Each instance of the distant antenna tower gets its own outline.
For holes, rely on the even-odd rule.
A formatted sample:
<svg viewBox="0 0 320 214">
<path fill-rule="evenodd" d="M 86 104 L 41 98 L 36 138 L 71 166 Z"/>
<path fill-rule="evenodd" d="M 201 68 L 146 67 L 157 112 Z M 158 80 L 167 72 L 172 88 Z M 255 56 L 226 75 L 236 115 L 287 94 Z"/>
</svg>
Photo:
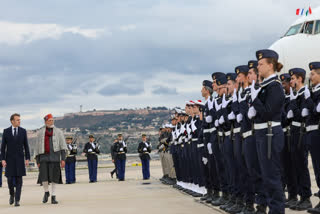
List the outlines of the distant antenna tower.
<svg viewBox="0 0 320 214">
<path fill-rule="evenodd" d="M 82 112 L 83 105 L 80 105 L 80 112 Z"/>
</svg>

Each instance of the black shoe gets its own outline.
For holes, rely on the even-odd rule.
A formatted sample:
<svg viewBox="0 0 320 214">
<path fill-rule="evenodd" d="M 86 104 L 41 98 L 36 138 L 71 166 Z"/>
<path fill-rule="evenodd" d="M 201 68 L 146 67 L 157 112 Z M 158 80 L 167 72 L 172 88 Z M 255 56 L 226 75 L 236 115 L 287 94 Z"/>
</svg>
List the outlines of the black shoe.
<svg viewBox="0 0 320 214">
<path fill-rule="evenodd" d="M 212 201 L 214 201 L 220 198 L 219 191 L 214 191 L 211 197 L 212 197 Z"/>
<path fill-rule="evenodd" d="M 311 213 L 320 214 L 320 201 L 314 208 L 310 208 L 308 209 L 308 213 Z"/>
<path fill-rule="evenodd" d="M 222 210 L 226 211 L 231 208 L 231 207 L 235 205 L 235 200 L 234 199 L 230 199 L 226 204 L 220 206 L 219 208 Z"/>
<path fill-rule="evenodd" d="M 237 201 L 235 205 L 226 210 L 227 212 L 233 214 L 240 213 L 244 208 L 245 207 L 243 201 L 241 199 L 237 199 Z"/>
<path fill-rule="evenodd" d="M 9 204 L 12 205 L 14 202 L 14 196 L 11 195 L 9 200 Z"/>
<path fill-rule="evenodd" d="M 297 197 L 292 197 L 294 198 L 289 198 L 289 200 L 285 203 L 285 207 L 288 208 L 293 207 L 291 206 L 296 206 L 298 204 L 298 200 Z"/>
<path fill-rule="evenodd" d="M 243 210 L 239 213 L 241 214 L 255 214 L 255 211 L 253 203 L 247 203 Z"/>
<path fill-rule="evenodd" d="M 310 198 L 306 198 L 308 199 L 301 200 L 297 206 L 296 205 L 295 210 L 302 211 L 307 210 L 311 208 L 312 208 L 312 204 L 310 200 Z"/>
<path fill-rule="evenodd" d="M 219 206 L 223 205 L 227 203 L 229 198 L 228 199 L 228 194 L 226 193 L 224 193 L 223 193 L 221 198 L 220 196 L 220 198 L 216 200 L 211 202 L 212 205 L 215 206 Z"/>
<path fill-rule="evenodd" d="M 266 210 L 267 207 L 263 205 L 257 205 L 256 209 L 257 209 L 255 213 L 258 214 L 266 214 L 267 213 Z"/>
<path fill-rule="evenodd" d="M 206 201 L 209 196 L 209 194 L 206 194 L 199 199 L 202 201 Z"/>
<path fill-rule="evenodd" d="M 111 178 L 113 178 L 113 174 L 115 173 L 111 172 L 110 171 Z"/>
<path fill-rule="evenodd" d="M 43 199 L 44 200 L 41 202 L 46 203 L 48 202 L 48 197 L 49 199 L 50 193 L 49 192 L 45 192 Z"/>
<path fill-rule="evenodd" d="M 15 201 L 15 205 L 13 206 L 17 207 L 21 205 L 20 204 L 19 201 Z"/>
<path fill-rule="evenodd" d="M 51 199 L 51 204 L 58 204 L 58 201 L 56 201 L 56 196 L 52 196 Z"/>
</svg>

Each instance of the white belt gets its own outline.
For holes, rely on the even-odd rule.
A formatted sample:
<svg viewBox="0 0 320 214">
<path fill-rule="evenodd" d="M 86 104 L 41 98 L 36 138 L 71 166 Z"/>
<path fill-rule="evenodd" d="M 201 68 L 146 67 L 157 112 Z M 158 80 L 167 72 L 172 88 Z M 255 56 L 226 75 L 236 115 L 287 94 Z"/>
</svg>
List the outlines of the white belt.
<svg viewBox="0 0 320 214">
<path fill-rule="evenodd" d="M 218 134 L 221 138 L 223 136 L 223 132 L 218 132 Z"/>
<path fill-rule="evenodd" d="M 254 124 L 254 128 L 255 130 L 259 130 L 268 128 L 268 122 L 264 123 Z M 281 126 L 281 124 L 282 123 L 278 122 L 271 121 L 271 127 Z"/>
<path fill-rule="evenodd" d="M 214 127 L 210 129 L 205 129 L 204 128 L 203 133 L 211 133 L 215 131 L 217 129 Z"/>
<path fill-rule="evenodd" d="M 292 121 L 292 125 L 297 127 L 301 127 L 301 123 L 300 122 Z"/>
<path fill-rule="evenodd" d="M 224 133 L 226 135 L 224 136 L 229 136 L 231 133 L 231 131 L 228 131 Z"/>
<path fill-rule="evenodd" d="M 67 157 L 74 157 L 76 155 L 67 155 Z"/>
<path fill-rule="evenodd" d="M 193 138 L 192 141 L 195 142 L 193 141 L 198 141 L 198 138 Z"/>
<path fill-rule="evenodd" d="M 306 131 L 308 132 L 316 130 L 319 130 L 319 125 L 310 125 L 306 127 Z"/>
<path fill-rule="evenodd" d="M 252 130 L 245 132 L 242 134 L 243 138 L 246 138 L 252 135 Z"/>
<path fill-rule="evenodd" d="M 204 147 L 204 144 L 198 144 L 197 147 L 198 148 Z"/>
<path fill-rule="evenodd" d="M 234 128 L 233 133 L 235 134 L 240 132 L 240 127 L 236 128 Z"/>
</svg>

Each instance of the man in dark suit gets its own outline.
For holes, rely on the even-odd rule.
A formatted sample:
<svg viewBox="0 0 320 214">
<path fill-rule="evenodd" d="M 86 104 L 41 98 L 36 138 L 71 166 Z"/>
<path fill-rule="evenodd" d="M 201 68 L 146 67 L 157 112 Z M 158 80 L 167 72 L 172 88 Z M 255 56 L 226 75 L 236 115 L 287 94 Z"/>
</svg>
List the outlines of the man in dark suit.
<svg viewBox="0 0 320 214">
<path fill-rule="evenodd" d="M 26 176 L 26 170 L 25 166 L 29 166 L 30 155 L 26 130 L 20 127 L 20 114 L 13 114 L 10 119 L 12 126 L 4 130 L 2 139 L 1 152 L 1 158 L 3 167 L 5 167 L 5 175 L 7 178 L 10 196 L 9 203 L 11 206 L 14 202 L 16 206 L 20 206 L 20 200 L 22 184 L 22 176 Z"/>
</svg>

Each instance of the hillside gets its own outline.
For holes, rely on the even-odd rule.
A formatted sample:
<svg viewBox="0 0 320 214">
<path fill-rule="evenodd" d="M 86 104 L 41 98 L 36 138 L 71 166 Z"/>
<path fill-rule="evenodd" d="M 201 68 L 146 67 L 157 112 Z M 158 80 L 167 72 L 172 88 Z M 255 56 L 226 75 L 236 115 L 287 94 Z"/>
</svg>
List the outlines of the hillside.
<svg viewBox="0 0 320 214">
<path fill-rule="evenodd" d="M 105 110 L 101 111 L 93 111 L 65 114 L 63 117 L 55 118 L 55 125 L 59 128 L 63 129 L 66 135 L 77 136 L 78 140 L 77 142 L 79 149 L 79 153 L 81 152 L 84 145 L 88 140 L 88 135 L 92 134 L 101 139 L 99 142 L 101 145 L 101 149 L 103 153 L 109 153 L 111 144 L 112 144 L 118 133 L 122 133 L 127 141 L 129 154 L 137 152 L 137 148 L 142 133 L 146 133 L 154 149 L 158 142 L 158 130 L 161 125 L 169 120 L 172 111 L 163 107 L 157 107 L 159 108 L 131 109 L 124 109 L 113 111 L 109 111 Z M 30 141 L 31 153 L 33 150 L 34 139 L 38 130 L 28 131 L 29 143 Z"/>
</svg>

